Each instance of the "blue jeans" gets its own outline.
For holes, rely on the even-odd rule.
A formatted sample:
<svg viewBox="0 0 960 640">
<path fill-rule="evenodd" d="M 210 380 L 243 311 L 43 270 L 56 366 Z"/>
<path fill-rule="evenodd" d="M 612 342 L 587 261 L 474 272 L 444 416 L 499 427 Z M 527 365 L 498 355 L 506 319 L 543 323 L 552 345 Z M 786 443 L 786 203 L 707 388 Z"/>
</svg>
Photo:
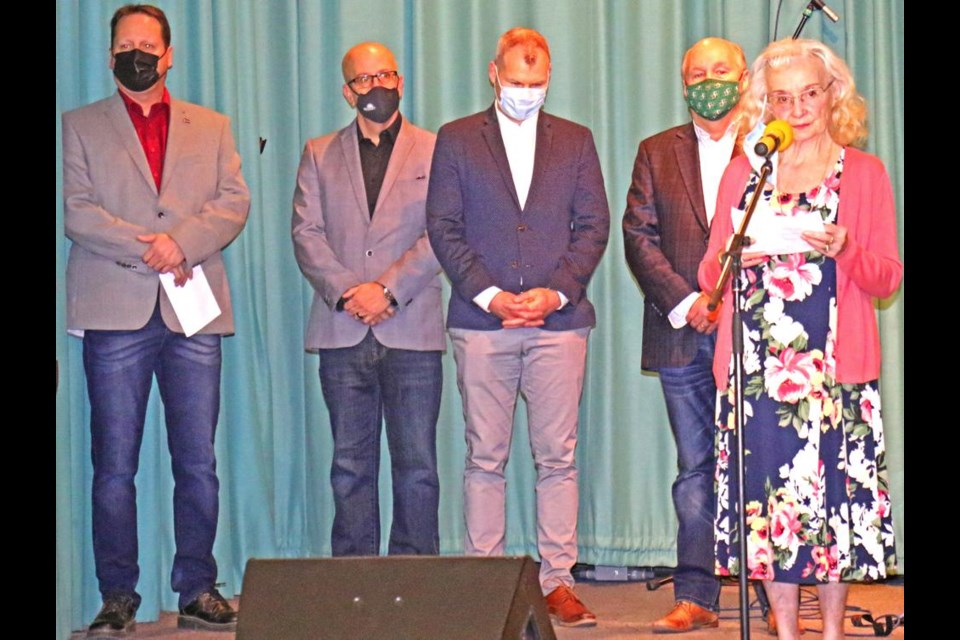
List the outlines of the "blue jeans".
<svg viewBox="0 0 960 640">
<path fill-rule="evenodd" d="M 390 554 L 437 554 L 439 550 L 438 516 L 439 496 L 436 449 L 436 425 L 439 414 L 442 383 L 441 352 L 387 348 L 379 343 L 371 330 L 359 344 L 344 349 L 320 349 L 320 378 L 323 395 L 329 412 L 334 444 L 331 478 L 335 508 L 331 543 L 333 556 L 378 555 L 380 545 L 379 476 L 381 423 L 385 420 L 392 469 L 393 513 L 388 550 Z"/>
<path fill-rule="evenodd" d="M 698 351 L 691 364 L 681 367 L 660 368 L 659 374 L 678 454 L 678 475 L 672 486 L 673 500 L 678 520 L 677 567 L 674 576 L 675 600 L 690 602 L 717 612 L 721 584 L 715 574 L 714 537 L 714 519 L 716 508 L 714 481 L 715 464 L 714 417 L 717 391 L 712 372 L 716 333 L 709 336 L 700 335 Z"/>
<path fill-rule="evenodd" d="M 218 483 L 213 439 L 219 415 L 221 354 L 220 335 L 196 335 L 190 338 L 170 331 L 163 322 L 158 307 L 145 327 L 131 331 L 86 331 L 83 343 L 83 358 L 91 409 L 93 480 L 93 543 L 97 576 L 102 595 L 133 594 L 139 577 L 135 476 L 138 468 L 146 408 L 155 374 L 163 403 L 174 479 L 174 528 L 176 549 L 171 578 L 173 590 L 179 593 L 181 607 L 215 584 L 218 569 L 212 553 L 218 518 Z"/>
</svg>

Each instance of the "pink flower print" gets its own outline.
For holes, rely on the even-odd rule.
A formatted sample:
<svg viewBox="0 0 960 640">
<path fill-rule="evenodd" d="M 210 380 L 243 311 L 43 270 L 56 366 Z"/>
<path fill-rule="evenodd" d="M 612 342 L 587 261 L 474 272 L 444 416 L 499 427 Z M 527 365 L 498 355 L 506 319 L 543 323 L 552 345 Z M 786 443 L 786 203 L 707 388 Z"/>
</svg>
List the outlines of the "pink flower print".
<svg viewBox="0 0 960 640">
<path fill-rule="evenodd" d="M 770 550 L 765 547 L 760 547 L 755 549 L 753 554 L 751 554 L 748 561 L 749 579 L 760 580 L 773 580 L 773 572 L 770 566 L 771 560 Z"/>
<path fill-rule="evenodd" d="M 863 394 L 860 399 L 861 416 L 864 421 L 869 424 L 871 423 L 875 409 L 872 404 L 870 398 Z"/>
<path fill-rule="evenodd" d="M 798 511 L 795 504 L 784 502 L 776 503 L 771 519 L 770 533 L 773 544 L 778 548 L 791 550 L 800 543 L 798 535 L 802 528 Z"/>
<path fill-rule="evenodd" d="M 877 516 L 882 519 L 888 517 L 890 513 L 890 504 L 888 492 L 882 490 L 878 490 L 877 501 Z"/>
<path fill-rule="evenodd" d="M 829 175 L 824 182 L 824 187 L 832 192 L 837 192 L 840 187 L 840 177 L 835 171 Z"/>
<path fill-rule="evenodd" d="M 779 357 L 772 355 L 768 356 L 765 362 L 765 385 L 769 397 L 780 402 L 795 404 L 809 395 L 815 389 L 819 389 L 822 385 L 823 380 L 822 367 L 822 355 L 817 349 L 810 353 L 797 351 L 789 347 L 780 352 Z"/>
<path fill-rule="evenodd" d="M 776 296 L 788 301 L 799 301 L 804 299 L 812 293 L 813 285 L 820 284 L 822 277 L 822 273 L 816 264 L 806 262 L 802 254 L 789 254 L 784 261 L 775 256 L 763 270 L 763 280 L 764 286 L 769 292 L 771 296 Z"/>
<path fill-rule="evenodd" d="M 839 561 L 837 544 L 828 547 L 820 546 L 816 546 L 811 550 L 811 555 L 814 565 L 814 569 L 815 575 L 818 581 L 824 581 L 828 580 L 834 582 L 839 580 Z"/>
</svg>

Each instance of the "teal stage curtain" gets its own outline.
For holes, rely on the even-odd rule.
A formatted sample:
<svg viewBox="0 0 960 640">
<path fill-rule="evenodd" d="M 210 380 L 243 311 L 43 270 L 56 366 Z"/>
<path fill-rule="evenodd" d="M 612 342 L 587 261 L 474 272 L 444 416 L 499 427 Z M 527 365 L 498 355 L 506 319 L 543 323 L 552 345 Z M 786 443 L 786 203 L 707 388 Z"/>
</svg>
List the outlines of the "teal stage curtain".
<svg viewBox="0 0 960 640">
<path fill-rule="evenodd" d="M 401 108 L 406 117 L 428 129 L 489 106 L 493 96 L 485 72 L 499 34 L 514 25 L 532 26 L 548 36 L 554 60 L 547 110 L 590 126 L 595 134 L 611 206 L 611 243 L 589 289 L 599 320 L 591 339 L 578 451 L 581 483 L 580 558 L 582 562 L 623 565 L 673 565 L 675 524 L 670 495 L 676 458 L 658 380 L 639 371 L 642 297 L 625 264 L 619 226 L 638 140 L 687 120 L 678 70 L 683 51 L 699 38 L 715 34 L 740 42 L 751 61 L 773 36 L 777 0 L 269 0 L 169 0 L 157 2 L 170 16 L 176 60 L 167 82 L 172 95 L 230 114 L 253 200 L 247 228 L 227 251 L 238 335 L 224 341 L 223 405 L 217 441 L 221 496 L 220 526 L 215 551 L 226 596 L 239 592 L 245 563 L 249 557 L 315 557 L 328 555 L 332 507 L 328 480 L 331 444 L 328 421 L 319 386 L 317 356 L 303 353 L 302 339 L 311 293 L 294 260 L 289 232 L 295 172 L 305 139 L 345 126 L 353 115 L 341 97 L 340 59 L 345 49 L 362 40 L 381 40 L 395 51 L 407 85 Z M 100 604 L 91 550 L 89 420 L 79 341 L 65 334 L 65 267 L 69 243 L 63 235 L 60 113 L 106 96 L 116 90 L 108 68 L 109 20 L 119 1 L 57 0 L 56 244 L 57 292 L 56 502 L 57 638 L 88 623 Z M 871 109 L 869 150 L 883 158 L 894 182 L 902 247 L 904 178 L 903 0 L 833 1 L 843 20 L 835 25 L 814 13 L 803 35 L 823 40 L 848 61 Z M 138 475 L 142 621 L 177 606 L 168 581 L 173 556 L 171 475 L 159 398 L 153 391 Z M 883 399 L 901 570 L 904 550 L 903 289 L 878 309 L 884 349 Z M 464 451 L 462 418 L 452 356 L 445 355 L 445 390 L 438 435 L 441 481 L 441 549 L 455 555 L 462 549 L 461 480 Z M 508 472 L 508 554 L 535 553 L 534 473 L 521 407 Z M 783 0 L 778 36 L 792 35 L 806 0 Z M 381 506 L 387 517 L 391 508 L 388 454 L 384 446 Z"/>
</svg>

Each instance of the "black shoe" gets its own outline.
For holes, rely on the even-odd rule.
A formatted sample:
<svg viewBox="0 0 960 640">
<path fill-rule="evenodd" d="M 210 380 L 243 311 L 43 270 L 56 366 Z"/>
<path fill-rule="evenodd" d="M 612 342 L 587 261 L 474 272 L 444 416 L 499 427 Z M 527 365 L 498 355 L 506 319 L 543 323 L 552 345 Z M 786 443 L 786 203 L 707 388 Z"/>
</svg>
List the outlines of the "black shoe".
<svg viewBox="0 0 960 640">
<path fill-rule="evenodd" d="M 215 587 L 202 593 L 195 599 L 185 606 L 180 608 L 180 614 L 178 618 L 178 627 L 184 629 L 216 631 L 236 631 L 237 614 Z"/>
<path fill-rule="evenodd" d="M 139 605 L 138 597 L 127 594 L 106 596 L 98 614 L 89 627 L 87 633 L 87 639 L 113 638 L 125 637 L 128 632 L 135 630 L 135 615 Z"/>
</svg>

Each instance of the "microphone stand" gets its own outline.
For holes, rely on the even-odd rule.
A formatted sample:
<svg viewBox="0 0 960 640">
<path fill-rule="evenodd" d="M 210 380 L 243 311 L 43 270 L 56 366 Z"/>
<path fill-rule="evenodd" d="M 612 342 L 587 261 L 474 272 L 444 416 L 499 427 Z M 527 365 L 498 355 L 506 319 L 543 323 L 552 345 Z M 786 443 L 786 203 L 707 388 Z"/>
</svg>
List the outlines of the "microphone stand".
<svg viewBox="0 0 960 640">
<path fill-rule="evenodd" d="M 744 353 L 743 330 L 741 319 L 741 302 L 742 284 L 740 276 L 742 251 L 746 242 L 746 231 L 772 167 L 771 160 L 767 157 L 761 169 L 757 186 L 745 211 L 744 217 L 739 229 L 733 236 L 729 247 L 725 254 L 722 270 L 708 303 L 708 310 L 714 312 L 718 307 L 728 280 L 733 276 L 733 292 L 734 300 L 732 324 L 732 343 L 734 363 L 734 386 L 735 408 L 734 432 L 736 436 L 737 462 L 737 476 L 739 520 L 739 555 L 740 559 L 739 582 L 740 610 L 740 638 L 746 640 L 750 639 L 747 539 L 745 487 L 744 404 L 743 380 L 744 374 Z"/>
<path fill-rule="evenodd" d="M 824 5 L 824 1 L 811 0 L 802 13 L 800 22 L 791 39 L 798 39 L 807 22 L 815 10 L 822 10 Z M 835 22 L 836 18 L 828 15 L 829 18 Z"/>
</svg>

